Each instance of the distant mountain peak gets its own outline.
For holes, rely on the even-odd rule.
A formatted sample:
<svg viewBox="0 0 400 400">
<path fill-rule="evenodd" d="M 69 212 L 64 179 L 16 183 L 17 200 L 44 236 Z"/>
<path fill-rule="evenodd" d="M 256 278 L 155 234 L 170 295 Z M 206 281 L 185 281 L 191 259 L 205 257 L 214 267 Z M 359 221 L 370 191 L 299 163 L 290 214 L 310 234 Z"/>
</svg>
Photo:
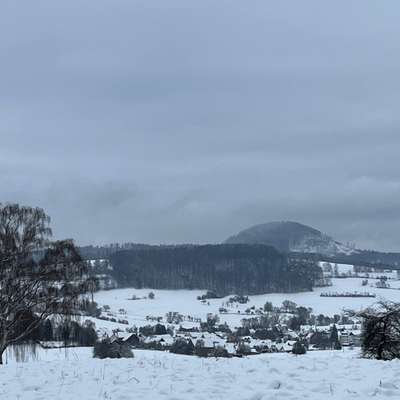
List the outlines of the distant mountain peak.
<svg viewBox="0 0 400 400">
<path fill-rule="evenodd" d="M 293 221 L 275 221 L 256 225 L 241 231 L 236 235 L 229 237 L 225 243 L 262 244 L 270 245 L 284 252 L 295 252 L 318 253 L 328 255 L 344 254 L 348 255 L 356 252 L 353 248 L 336 241 L 331 237 L 312 227 Z"/>
</svg>

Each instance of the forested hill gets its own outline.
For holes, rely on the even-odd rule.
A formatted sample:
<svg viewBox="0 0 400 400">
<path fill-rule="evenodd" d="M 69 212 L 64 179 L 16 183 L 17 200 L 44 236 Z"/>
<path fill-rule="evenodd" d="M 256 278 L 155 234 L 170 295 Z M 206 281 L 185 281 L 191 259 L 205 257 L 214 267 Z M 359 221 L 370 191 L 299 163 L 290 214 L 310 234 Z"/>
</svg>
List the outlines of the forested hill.
<svg viewBox="0 0 400 400">
<path fill-rule="evenodd" d="M 289 221 L 280 221 L 276 222 L 272 222 L 256 225 L 242 231 L 235 235 L 228 238 L 225 243 L 260 244 L 270 245 L 283 252 L 292 252 L 315 253 L 330 255 L 345 254 L 352 254 L 358 251 L 354 248 L 339 242 L 327 235 L 312 227 L 295 222 Z"/>
<path fill-rule="evenodd" d="M 110 256 L 114 277 L 121 286 L 141 288 L 168 289 L 196 289 L 215 290 L 219 295 L 236 294 L 258 294 L 272 292 L 292 292 L 312 290 L 314 279 L 320 276 L 320 268 L 314 264 L 297 262 L 295 265 L 289 262 L 287 256 L 269 246 L 258 245 L 222 244 L 217 245 L 162 247 L 157 246 L 139 249 L 119 251 Z"/>
</svg>

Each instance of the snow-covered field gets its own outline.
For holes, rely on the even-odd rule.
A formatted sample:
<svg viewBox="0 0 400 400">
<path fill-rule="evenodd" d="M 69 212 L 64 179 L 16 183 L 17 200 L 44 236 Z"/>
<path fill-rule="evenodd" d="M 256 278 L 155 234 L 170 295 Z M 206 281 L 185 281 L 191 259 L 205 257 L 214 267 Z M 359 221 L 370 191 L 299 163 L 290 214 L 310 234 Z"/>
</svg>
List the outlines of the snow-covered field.
<svg viewBox="0 0 400 400">
<path fill-rule="evenodd" d="M 400 281 L 389 281 L 393 289 L 381 289 L 369 286 L 363 287 L 361 278 L 348 278 L 344 279 L 332 279 L 333 286 L 326 288 L 315 288 L 313 292 L 293 293 L 279 293 L 251 296 L 249 303 L 243 305 L 239 304 L 237 308 L 229 309 L 230 314 L 220 314 L 221 323 L 226 321 L 231 327 L 240 327 L 242 319 L 246 317 L 243 313 L 250 306 L 263 307 L 266 301 L 272 302 L 274 306 L 279 306 L 285 300 L 291 300 L 302 306 L 311 307 L 314 314 L 323 314 L 332 316 L 339 313 L 345 309 L 352 309 L 358 311 L 377 302 L 381 299 L 386 299 L 400 302 L 400 290 L 394 290 L 400 287 Z M 197 296 L 206 292 L 198 290 L 152 290 L 155 294 L 155 299 L 128 300 L 134 294 L 139 297 L 144 297 L 148 295 L 150 289 L 117 289 L 108 291 L 102 291 L 95 294 L 95 301 L 102 305 L 109 305 L 112 312 L 115 312 L 117 317 L 127 319 L 130 325 L 142 326 L 153 323 L 146 320 L 146 316 L 163 317 L 170 311 L 176 311 L 182 314 L 205 320 L 208 313 L 217 313 L 222 304 L 227 302 L 228 298 L 220 299 L 209 299 L 209 304 L 203 304 L 197 300 Z M 376 294 L 376 298 L 342 298 L 320 297 L 320 293 L 327 291 L 338 292 L 367 291 Z M 124 325 L 99 320 L 95 320 L 96 324 L 109 329 L 118 326 L 124 330 Z M 127 315 L 119 315 L 118 311 L 121 307 L 127 311 Z M 371 284 L 375 280 L 370 280 Z"/>
<path fill-rule="evenodd" d="M 38 355 L 39 360 L 22 364 L 11 361 L 0 368 L 0 399 L 39 400 L 95 399 L 120 400 L 136 399 L 147 400 L 228 399 L 233 400 L 314 399 L 319 400 L 327 398 L 341 400 L 358 398 L 362 399 L 388 396 L 396 399 L 400 399 L 400 361 L 384 362 L 360 359 L 356 351 L 332 351 L 310 352 L 303 356 L 294 356 L 290 354 L 267 354 L 242 358 L 224 359 L 204 359 L 161 352 L 135 351 L 135 359 L 101 360 L 91 358 L 91 350 L 86 348 L 78 348 L 69 350 L 54 350 L 40 351 Z"/>
<path fill-rule="evenodd" d="M 106 399 L 110 400 L 147 399 L 185 400 L 194 399 L 268 400 L 273 399 L 363 399 L 371 397 L 390 397 L 400 399 L 400 361 L 384 362 L 361 359 L 357 350 L 333 351 L 314 351 L 298 357 L 287 353 L 264 354 L 241 358 L 220 359 L 178 355 L 159 351 L 135 350 L 135 359 L 107 360 L 93 359 L 91 348 L 39 350 L 36 358 L 24 363 L 17 363 L 9 350 L 7 357 L 7 365 L 0 367 L 0 399 L 37 400 L 57 399 L 61 400 L 74 399 Z M 128 319 L 128 325 L 94 319 L 98 328 L 105 328 L 109 332 L 117 327 L 123 330 L 133 325 L 142 326 L 151 323 L 145 316 L 164 317 L 167 312 L 174 311 L 205 320 L 208 313 L 215 313 L 227 299 L 211 299 L 208 304 L 203 304 L 196 298 L 205 291 L 181 290 L 177 291 L 153 290 L 156 298 L 148 299 L 149 289 L 118 289 L 95 293 L 95 299 L 101 306 L 110 305 L 110 312 L 118 319 Z M 400 290 L 380 289 L 369 286 L 363 287 L 359 278 L 333 279 L 333 286 L 328 288 L 317 288 L 312 292 L 289 294 L 269 294 L 250 297 L 249 303 L 229 309 L 230 314 L 220 314 L 221 322 L 227 321 L 232 328 L 240 326 L 246 308 L 253 306 L 262 307 L 268 300 L 278 307 L 286 298 L 300 305 L 313 308 L 313 312 L 332 315 L 348 308 L 358 310 L 370 305 L 382 298 L 400 302 Z M 340 292 L 351 291 L 368 291 L 376 294 L 377 298 L 320 298 L 320 293 L 327 290 Z M 400 287 L 400 281 L 391 280 L 392 288 Z M 137 300 L 129 300 L 133 295 L 144 298 Z M 118 310 L 126 309 L 126 315 Z M 194 322 L 184 321 L 189 325 Z"/>
</svg>

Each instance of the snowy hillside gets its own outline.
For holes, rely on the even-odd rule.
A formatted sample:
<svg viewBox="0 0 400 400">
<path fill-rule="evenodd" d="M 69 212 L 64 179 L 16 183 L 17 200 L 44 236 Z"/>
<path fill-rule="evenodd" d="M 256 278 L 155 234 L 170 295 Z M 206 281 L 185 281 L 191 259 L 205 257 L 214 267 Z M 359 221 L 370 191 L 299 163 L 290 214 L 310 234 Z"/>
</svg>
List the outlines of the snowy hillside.
<svg viewBox="0 0 400 400">
<path fill-rule="evenodd" d="M 154 300 L 144 299 L 149 294 L 149 289 L 119 289 L 95 293 L 95 300 L 100 306 L 108 305 L 112 314 L 116 318 L 123 318 L 129 322 L 129 326 L 134 325 L 138 326 L 157 323 L 146 318 L 147 316 L 162 317 L 165 324 L 165 314 L 171 311 L 175 311 L 204 321 L 209 313 L 218 313 L 222 323 L 226 322 L 231 328 L 240 327 L 242 318 L 246 317 L 245 310 L 253 305 L 257 308 L 262 307 L 268 301 L 278 306 L 285 300 L 290 300 L 299 305 L 312 308 L 314 313 L 332 315 L 340 313 L 345 309 L 352 309 L 358 311 L 373 304 L 382 298 L 394 301 L 400 302 L 400 281 L 395 280 L 391 281 L 392 289 L 384 289 L 373 286 L 368 286 L 367 291 L 375 294 L 376 298 L 328 298 L 320 297 L 321 292 L 326 292 L 326 288 L 316 288 L 313 292 L 293 293 L 276 293 L 261 295 L 249 296 L 250 301 L 246 304 L 237 304 L 231 313 L 223 314 L 219 313 L 219 308 L 228 301 L 228 297 L 220 299 L 210 299 L 205 303 L 198 301 L 197 297 L 205 291 L 193 290 L 154 290 L 155 296 Z M 361 278 L 332 279 L 332 285 L 328 291 L 344 292 L 359 291 L 363 290 Z M 125 325 L 96 319 L 96 325 L 111 329 L 119 327 L 125 330 Z M 129 300 L 133 294 L 141 299 L 135 300 Z M 187 321 L 185 325 L 196 325 L 196 323 Z M 119 309 L 123 309 L 127 313 L 119 314 Z M 372 285 L 375 280 L 370 280 Z"/>
<path fill-rule="evenodd" d="M 11 359 L 8 365 L 3 366 L 0 378 L 0 399 L 37 400 L 57 399 L 62 400 L 127 400 L 132 399 L 151 400 L 155 399 L 175 400 L 194 399 L 203 400 L 222 399 L 241 400 L 302 399 L 319 400 L 328 398 L 334 400 L 381 398 L 390 397 L 394 399 L 400 398 L 400 387 L 398 379 L 400 372 L 400 361 L 386 362 L 360 359 L 356 351 L 333 351 L 313 352 L 299 357 L 289 354 L 272 354 L 230 359 L 204 359 L 161 352 L 135 351 L 135 359 L 107 360 L 91 359 L 91 349 L 79 348 L 65 352 L 61 350 L 49 350 L 38 354 L 38 361 L 33 361 L 23 364 L 15 364 Z"/>
<path fill-rule="evenodd" d="M 294 252 L 307 253 L 316 253 L 326 255 L 352 255 L 358 251 L 353 248 L 341 243 L 334 240 L 328 236 L 323 236 L 318 238 L 305 236 L 303 239 L 296 243 L 293 243 L 290 247 L 290 251 Z"/>
<path fill-rule="evenodd" d="M 0 399 L 37 400 L 57 399 L 62 400 L 82 399 L 127 400 L 132 398 L 176 400 L 181 399 L 216 399 L 227 398 L 235 400 L 307 399 L 314 400 L 324 398 L 343 400 L 356 398 L 387 397 L 400 398 L 400 387 L 398 380 L 400 369 L 400 361 L 384 362 L 360 358 L 358 349 L 345 348 L 339 351 L 310 351 L 304 356 L 295 356 L 289 353 L 273 353 L 253 355 L 241 358 L 205 358 L 173 354 L 167 352 L 134 349 L 134 359 L 92 359 L 92 348 L 49 349 L 37 349 L 36 356 L 29 355 L 25 363 L 16 363 L 13 349 L 9 348 L 0 379 Z M 179 324 L 187 329 L 206 319 L 209 313 L 219 314 L 221 320 L 233 328 L 241 326 L 242 319 L 246 318 L 249 306 L 262 307 L 267 300 L 277 306 L 285 300 L 291 300 L 300 305 L 313 308 L 314 312 L 333 315 L 347 309 L 359 310 L 374 303 L 381 298 L 400 301 L 400 281 L 389 277 L 391 289 L 378 288 L 373 284 L 379 280 L 372 277 L 369 281 L 368 291 L 375 294 L 377 298 L 325 298 L 319 296 L 326 287 L 303 293 L 273 294 L 250 296 L 247 304 L 235 304 L 232 309 L 227 306 L 227 298 L 198 300 L 203 291 L 177 290 L 154 290 L 154 299 L 147 289 L 119 289 L 97 292 L 94 299 L 117 321 L 108 321 L 92 318 L 100 332 L 110 333 L 119 328 L 121 337 L 127 337 L 126 326 L 156 324 L 158 317 L 165 324 L 165 314 L 173 310 L 189 317 Z M 363 278 L 333 278 L 330 290 L 339 291 L 361 290 Z M 338 265 L 339 272 L 344 273 L 350 271 L 349 266 Z M 222 304 L 228 307 L 228 313 L 219 312 Z M 206 333 L 199 333 L 206 341 L 208 337 Z"/>
</svg>

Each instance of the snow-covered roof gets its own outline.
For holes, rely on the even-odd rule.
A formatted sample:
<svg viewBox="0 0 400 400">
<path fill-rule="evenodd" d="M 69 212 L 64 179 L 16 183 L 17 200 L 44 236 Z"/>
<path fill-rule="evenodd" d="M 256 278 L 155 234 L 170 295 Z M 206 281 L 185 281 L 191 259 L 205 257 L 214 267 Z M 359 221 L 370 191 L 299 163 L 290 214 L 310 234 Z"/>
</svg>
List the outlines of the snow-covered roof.
<svg viewBox="0 0 400 400">
<path fill-rule="evenodd" d="M 183 337 L 191 338 L 194 344 L 197 340 L 201 340 L 204 342 L 204 346 L 207 347 L 224 346 L 226 342 L 225 343 L 225 339 L 219 336 L 214 333 L 202 332 L 191 332 L 184 335 L 179 334 L 179 336 L 185 336 Z"/>
<path fill-rule="evenodd" d="M 172 345 L 174 341 L 174 337 L 168 334 L 164 334 L 166 335 L 154 335 L 145 337 L 144 340 L 145 343 L 158 342 L 160 342 L 166 345 Z"/>
</svg>

